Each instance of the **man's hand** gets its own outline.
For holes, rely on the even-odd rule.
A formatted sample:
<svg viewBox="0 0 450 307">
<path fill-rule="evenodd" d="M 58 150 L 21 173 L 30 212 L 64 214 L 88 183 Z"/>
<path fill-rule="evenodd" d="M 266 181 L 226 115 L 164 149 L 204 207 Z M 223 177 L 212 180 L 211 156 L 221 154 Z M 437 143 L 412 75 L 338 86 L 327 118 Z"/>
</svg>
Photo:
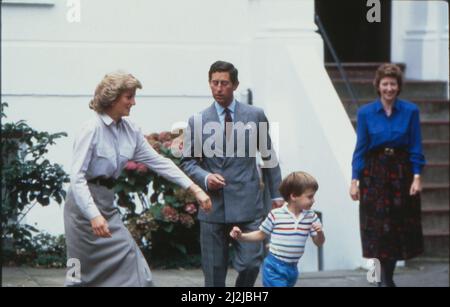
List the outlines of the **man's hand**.
<svg viewBox="0 0 450 307">
<path fill-rule="evenodd" d="M 218 190 L 222 188 L 226 185 L 225 180 L 221 175 L 217 174 L 210 174 L 209 176 L 208 174 L 207 180 L 208 190 Z"/>
<path fill-rule="evenodd" d="M 99 215 L 91 220 L 91 224 L 94 234 L 99 237 L 107 238 L 112 237 L 111 233 L 109 230 L 108 224 L 106 220 L 105 220 L 103 216 Z"/>
</svg>

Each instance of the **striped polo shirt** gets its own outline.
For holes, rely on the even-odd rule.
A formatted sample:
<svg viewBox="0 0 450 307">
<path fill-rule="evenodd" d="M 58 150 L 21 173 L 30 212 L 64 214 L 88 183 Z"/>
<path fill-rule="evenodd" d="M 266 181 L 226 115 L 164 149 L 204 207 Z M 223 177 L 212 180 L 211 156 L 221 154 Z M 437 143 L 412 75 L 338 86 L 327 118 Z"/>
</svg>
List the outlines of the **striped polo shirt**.
<svg viewBox="0 0 450 307">
<path fill-rule="evenodd" d="M 316 222 L 321 223 L 315 212 L 311 210 L 303 210 L 297 219 L 294 214 L 288 210 L 286 203 L 282 208 L 273 209 L 261 225 L 259 229 L 266 234 L 271 236 L 270 243 L 270 252 L 277 258 L 285 262 L 294 263 L 299 261 L 303 254 L 307 239 L 309 235 L 316 236 L 317 232 L 313 231 L 312 224 Z"/>
</svg>

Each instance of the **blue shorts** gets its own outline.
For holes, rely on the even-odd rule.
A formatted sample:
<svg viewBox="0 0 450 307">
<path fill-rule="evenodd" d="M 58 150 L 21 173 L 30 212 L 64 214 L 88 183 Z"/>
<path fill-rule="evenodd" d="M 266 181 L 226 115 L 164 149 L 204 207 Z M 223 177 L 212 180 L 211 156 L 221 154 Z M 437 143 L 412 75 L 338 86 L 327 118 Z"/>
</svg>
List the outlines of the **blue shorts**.
<svg viewBox="0 0 450 307">
<path fill-rule="evenodd" d="M 295 286 L 299 274 L 297 266 L 297 263 L 291 263 L 285 262 L 277 258 L 270 253 L 265 259 L 263 265 L 263 287 L 291 287 Z"/>
</svg>

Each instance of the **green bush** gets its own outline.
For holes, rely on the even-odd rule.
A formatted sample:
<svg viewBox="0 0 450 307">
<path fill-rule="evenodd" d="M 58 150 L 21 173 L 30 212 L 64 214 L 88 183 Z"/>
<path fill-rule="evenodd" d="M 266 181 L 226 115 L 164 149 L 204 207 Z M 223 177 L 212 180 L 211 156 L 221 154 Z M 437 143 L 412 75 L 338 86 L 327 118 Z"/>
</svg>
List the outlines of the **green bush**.
<svg viewBox="0 0 450 307">
<path fill-rule="evenodd" d="M 23 121 L 7 123 L 2 123 L 5 116 L 4 110 L 8 105 L 2 102 L 1 107 L 2 124 L 1 129 L 1 150 L 2 154 L 1 165 L 2 176 L 1 181 L 2 188 L 1 192 L 2 206 L 1 218 L 3 250 L 2 263 L 32 263 L 40 257 L 38 243 L 43 237 L 33 238 L 33 234 L 38 232 L 37 228 L 21 222 L 33 207 L 37 204 L 47 207 L 52 199 L 61 204 L 66 194 L 63 188 L 63 184 L 69 181 L 69 177 L 59 164 L 52 164 L 45 156 L 48 152 L 48 146 L 55 144 L 55 140 L 68 134 L 62 132 L 53 134 L 34 130 Z"/>
<path fill-rule="evenodd" d="M 151 265 L 157 267 L 171 268 L 176 267 L 200 267 L 199 225 L 196 216 L 199 207 L 194 196 L 146 168 L 143 164 L 130 161 L 118 179 L 115 189 L 119 206 L 125 208 L 124 221 L 136 241 Z M 175 136 L 167 132 L 152 134 L 147 137 L 148 142 L 162 155 L 172 160 L 177 166 L 181 160 L 174 156 L 171 149 L 182 149 L 182 136 Z M 136 204 L 138 198 L 144 211 L 138 214 Z M 150 183 L 152 187 L 152 192 L 148 188 Z"/>
</svg>

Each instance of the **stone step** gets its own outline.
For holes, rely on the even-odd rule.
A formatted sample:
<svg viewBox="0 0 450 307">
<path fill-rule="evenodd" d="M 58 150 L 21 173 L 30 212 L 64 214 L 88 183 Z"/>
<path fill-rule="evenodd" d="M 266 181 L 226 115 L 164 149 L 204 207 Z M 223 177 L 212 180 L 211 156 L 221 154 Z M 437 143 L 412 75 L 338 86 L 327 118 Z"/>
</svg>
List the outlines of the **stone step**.
<svg viewBox="0 0 450 307">
<path fill-rule="evenodd" d="M 358 79 L 362 78 L 367 79 L 372 79 L 375 77 L 375 73 L 377 69 L 382 63 L 342 63 L 342 67 L 346 74 L 348 79 Z M 325 67 L 331 79 L 341 79 L 342 77 L 338 69 L 337 64 L 333 63 L 325 63 Z M 405 64 L 399 63 L 395 63 L 404 71 L 405 71 Z"/>
<path fill-rule="evenodd" d="M 438 257 L 449 258 L 449 231 L 424 231 L 424 252 L 423 257 Z"/>
<path fill-rule="evenodd" d="M 424 231 L 428 230 L 433 231 L 449 231 L 449 207 L 445 208 L 430 208 L 422 209 L 422 226 Z"/>
<path fill-rule="evenodd" d="M 430 81 L 406 80 L 403 85 L 402 92 L 399 97 L 407 100 L 424 99 L 431 99 L 436 100 L 447 99 L 447 86 L 446 82 L 440 81 Z M 355 93 L 357 99 L 361 102 L 373 100 L 378 96 L 375 90 L 371 80 L 365 79 L 351 80 L 351 85 Z M 333 80 L 333 84 L 338 94 L 341 99 L 352 99 L 348 92 L 344 81 L 340 80 Z"/>
<path fill-rule="evenodd" d="M 416 99 L 411 101 L 419 107 L 420 111 L 421 120 L 440 120 L 442 121 L 449 120 L 449 108 L 450 104 L 449 100 L 443 99 L 438 100 L 420 99 Z M 347 112 L 350 118 L 355 118 L 357 113 L 358 108 L 374 100 L 361 101 L 357 104 L 353 102 L 349 99 L 343 99 L 342 101 L 343 105 Z"/>
<path fill-rule="evenodd" d="M 448 183 L 435 184 L 431 184 L 424 182 L 421 194 L 421 201 L 423 209 L 440 209 L 445 210 L 449 208 L 449 189 L 450 187 Z"/>
<path fill-rule="evenodd" d="M 427 161 L 432 161 L 436 163 L 447 163 L 449 160 L 449 141 L 433 140 L 426 140 L 422 142 L 423 146 L 423 151 Z"/>
<path fill-rule="evenodd" d="M 435 100 L 419 99 L 411 101 L 419 107 L 421 120 L 450 120 L 449 111 L 450 101 L 445 99 Z"/>
<path fill-rule="evenodd" d="M 449 169 L 449 163 L 440 163 L 428 162 L 423 169 L 422 176 L 422 180 L 424 183 L 431 184 L 437 184 L 448 183 L 449 181 L 450 176 Z"/>
<path fill-rule="evenodd" d="M 422 139 L 426 141 L 427 140 L 449 140 L 450 136 L 450 130 L 449 132 L 450 124 L 449 120 L 443 121 L 436 121 L 422 120 L 421 125 Z"/>
</svg>

